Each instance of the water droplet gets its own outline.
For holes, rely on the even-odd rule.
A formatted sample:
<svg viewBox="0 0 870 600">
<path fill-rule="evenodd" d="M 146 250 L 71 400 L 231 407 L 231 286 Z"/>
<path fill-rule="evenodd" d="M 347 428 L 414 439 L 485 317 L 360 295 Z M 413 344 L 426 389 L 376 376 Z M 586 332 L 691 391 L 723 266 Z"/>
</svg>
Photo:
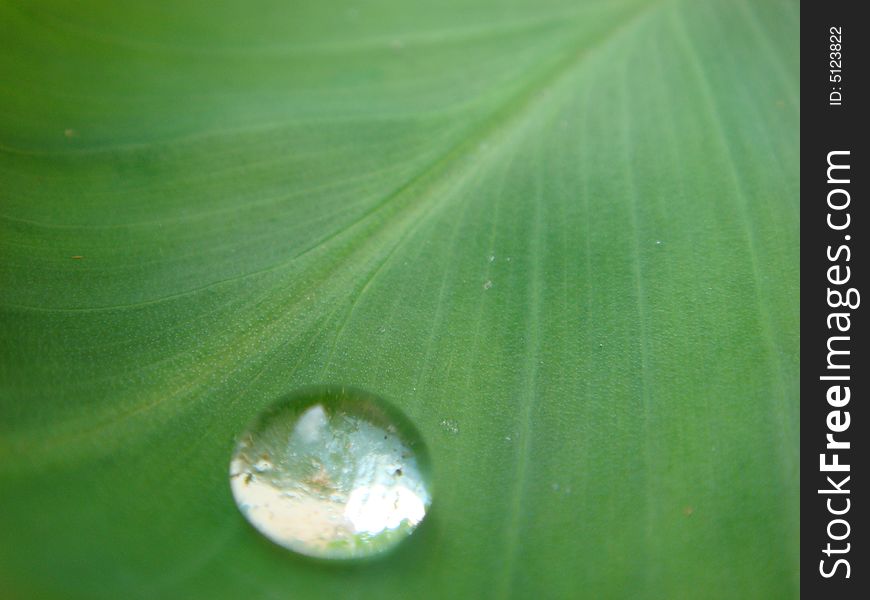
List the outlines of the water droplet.
<svg viewBox="0 0 870 600">
<path fill-rule="evenodd" d="M 414 531 L 423 519 L 431 504 L 431 490 L 428 455 L 416 428 L 400 413 L 375 396 L 352 388 L 321 387 L 303 389 L 273 405 L 260 414 L 239 438 L 230 465 L 230 482 L 234 497 L 241 511 L 254 527 L 274 542 L 299 553 L 319 558 L 344 559 L 371 556 L 392 548 Z"/>
<path fill-rule="evenodd" d="M 488 290 L 492 288 L 493 284 L 494 283 L 490 280 L 486 280 L 488 281 L 484 282 L 483 287 L 484 290 Z"/>
<path fill-rule="evenodd" d="M 664 243 L 660 240 L 656 240 L 655 244 L 658 246 L 660 246 Z"/>
</svg>

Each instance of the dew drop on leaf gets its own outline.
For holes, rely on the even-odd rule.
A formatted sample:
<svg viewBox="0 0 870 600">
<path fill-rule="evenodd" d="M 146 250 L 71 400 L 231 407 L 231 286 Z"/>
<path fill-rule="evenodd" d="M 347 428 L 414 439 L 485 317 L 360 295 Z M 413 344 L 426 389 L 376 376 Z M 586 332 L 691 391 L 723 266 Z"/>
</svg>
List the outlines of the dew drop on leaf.
<svg viewBox="0 0 870 600">
<path fill-rule="evenodd" d="M 428 456 L 421 437 L 409 420 L 397 410 L 372 394 L 344 387 L 306 388 L 281 400 L 263 411 L 239 437 L 230 464 L 230 482 L 234 498 L 241 512 L 258 531 L 277 544 L 304 555 L 328 559 L 348 559 L 372 556 L 391 549 L 413 532 L 424 518 L 431 504 L 431 488 Z"/>
</svg>

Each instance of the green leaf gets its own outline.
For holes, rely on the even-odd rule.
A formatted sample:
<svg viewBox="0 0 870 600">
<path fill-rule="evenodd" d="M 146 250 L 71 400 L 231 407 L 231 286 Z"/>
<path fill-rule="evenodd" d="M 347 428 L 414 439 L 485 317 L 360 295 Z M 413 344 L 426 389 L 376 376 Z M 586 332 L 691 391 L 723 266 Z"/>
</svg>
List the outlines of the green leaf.
<svg viewBox="0 0 870 600">
<path fill-rule="evenodd" d="M 799 273 L 799 3 L 791 1 L 707 0 L 348 2 L 5 2 L 0 5 L 0 584 L 3 598 L 768 598 L 798 597 Z M 300 559 L 267 542 L 245 522 L 233 502 L 226 472 L 235 437 L 258 411 L 299 386 L 315 383 L 357 385 L 399 406 L 425 437 L 432 457 L 435 493 L 431 516 L 395 553 L 372 563 L 338 567 Z"/>
</svg>

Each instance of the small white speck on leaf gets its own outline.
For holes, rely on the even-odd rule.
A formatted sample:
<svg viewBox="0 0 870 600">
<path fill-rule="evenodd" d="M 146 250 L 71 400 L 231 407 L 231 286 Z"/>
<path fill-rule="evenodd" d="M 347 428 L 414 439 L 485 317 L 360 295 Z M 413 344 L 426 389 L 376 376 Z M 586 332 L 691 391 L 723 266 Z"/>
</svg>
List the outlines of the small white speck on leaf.
<svg viewBox="0 0 870 600">
<path fill-rule="evenodd" d="M 450 434 L 455 435 L 459 433 L 459 426 L 458 422 L 452 419 L 442 419 L 440 422 L 442 429 L 446 432 Z"/>
</svg>

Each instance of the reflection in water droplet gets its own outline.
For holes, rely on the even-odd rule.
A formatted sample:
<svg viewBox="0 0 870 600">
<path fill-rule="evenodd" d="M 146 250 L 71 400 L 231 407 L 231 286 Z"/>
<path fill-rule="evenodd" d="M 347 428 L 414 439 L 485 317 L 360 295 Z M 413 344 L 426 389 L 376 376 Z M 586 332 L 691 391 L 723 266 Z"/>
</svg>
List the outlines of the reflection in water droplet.
<svg viewBox="0 0 870 600">
<path fill-rule="evenodd" d="M 343 559 L 369 556 L 390 549 L 412 532 L 423 519 L 431 503 L 428 456 L 421 439 L 412 424 L 394 409 L 370 394 L 347 388 L 328 387 L 305 389 L 269 408 L 255 420 L 237 444 L 230 465 L 230 481 L 234 497 L 241 511 L 258 530 L 271 540 L 294 551 L 314 557 Z"/>
</svg>

